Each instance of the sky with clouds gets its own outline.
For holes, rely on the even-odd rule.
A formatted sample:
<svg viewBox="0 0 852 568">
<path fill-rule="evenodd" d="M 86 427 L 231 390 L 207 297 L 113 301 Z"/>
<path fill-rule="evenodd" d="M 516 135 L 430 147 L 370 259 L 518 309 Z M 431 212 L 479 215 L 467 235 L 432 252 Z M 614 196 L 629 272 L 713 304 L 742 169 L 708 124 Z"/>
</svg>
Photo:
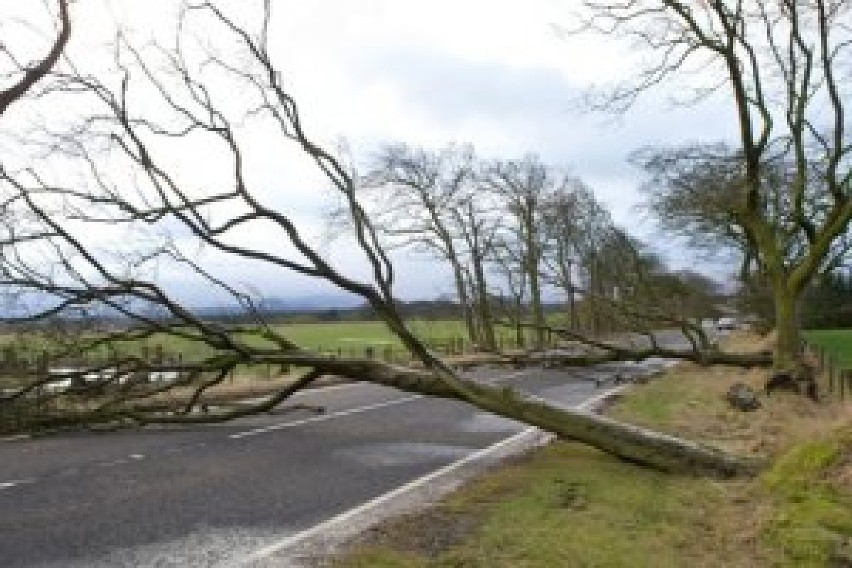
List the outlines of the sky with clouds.
<svg viewBox="0 0 852 568">
<path fill-rule="evenodd" d="M 270 32 L 270 52 L 299 105 L 306 130 L 316 141 L 331 146 L 344 138 L 356 159 L 367 157 L 383 143 L 397 141 L 437 148 L 452 142 L 472 143 L 483 158 L 515 158 L 533 152 L 552 165 L 565 167 L 586 181 L 612 212 L 615 221 L 634 234 L 663 247 L 664 240 L 653 236 L 653 226 L 637 210 L 642 174 L 626 162 L 630 152 L 640 147 L 732 138 L 735 124 L 731 105 L 722 95 L 689 109 L 672 105 L 668 85 L 649 92 L 630 113 L 617 117 L 588 112 L 581 100 L 589 86 L 605 86 L 631 74 L 642 64 L 642 54 L 609 38 L 561 33 L 577 23 L 572 0 L 487 1 L 483 0 L 412 2 L 388 0 L 274 0 Z M 91 54 L 104 49 L 117 22 L 128 28 L 137 42 L 162 36 L 174 14 L 171 2 L 159 2 L 156 11 L 149 2 L 104 0 L 74 4 L 78 25 L 73 52 Z M 316 178 L 297 179 L 303 172 L 297 167 L 279 198 L 304 225 L 320 233 L 326 207 Z M 449 281 L 440 270 L 422 271 L 425 261 L 401 257 L 401 296 L 432 297 L 451 290 Z M 250 26 L 258 22 L 253 2 L 231 0 L 222 7 Z M 256 274 L 258 285 L 274 296 L 281 277 Z M 688 266 L 687 257 L 670 247 L 666 252 L 676 266 Z"/>
</svg>

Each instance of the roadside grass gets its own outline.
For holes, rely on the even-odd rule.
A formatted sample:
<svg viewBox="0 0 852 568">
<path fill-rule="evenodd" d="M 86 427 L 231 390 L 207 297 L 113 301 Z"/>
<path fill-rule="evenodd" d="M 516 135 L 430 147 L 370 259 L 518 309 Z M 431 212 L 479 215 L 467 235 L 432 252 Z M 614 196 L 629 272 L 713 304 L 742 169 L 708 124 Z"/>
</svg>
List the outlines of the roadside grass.
<svg viewBox="0 0 852 568">
<path fill-rule="evenodd" d="M 673 567 L 852 566 L 852 551 L 843 552 L 852 542 L 852 406 L 830 401 L 819 404 L 784 392 L 761 398 L 764 408 L 750 414 L 731 410 L 724 400 L 724 393 L 734 381 L 746 382 L 759 390 L 769 371 L 717 367 L 709 369 L 682 363 L 651 383 L 635 386 L 609 409 L 609 416 L 714 444 L 739 453 L 768 457 L 766 472 L 753 479 L 720 480 L 665 474 L 625 463 L 593 449 L 572 443 L 556 442 L 490 472 L 425 511 L 387 522 L 356 539 L 330 564 L 338 568 L 375 567 L 559 567 L 588 566 Z M 742 347 L 756 340 L 738 333 L 727 340 Z M 846 565 L 836 559 L 847 553 Z"/>
<path fill-rule="evenodd" d="M 834 355 L 841 368 L 852 368 L 852 329 L 829 329 L 827 330 L 810 330 L 805 332 L 805 336 L 808 342 L 815 345 L 819 345 Z"/>
</svg>

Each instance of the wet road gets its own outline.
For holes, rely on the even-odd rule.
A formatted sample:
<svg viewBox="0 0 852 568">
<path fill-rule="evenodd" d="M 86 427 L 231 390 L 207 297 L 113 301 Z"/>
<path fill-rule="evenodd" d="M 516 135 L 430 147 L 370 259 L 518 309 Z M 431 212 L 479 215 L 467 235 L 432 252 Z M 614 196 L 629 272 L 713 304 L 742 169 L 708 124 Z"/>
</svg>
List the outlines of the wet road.
<svg viewBox="0 0 852 568">
<path fill-rule="evenodd" d="M 318 415 L 305 411 L 256 416 L 220 425 L 160 428 L 102 434 L 83 433 L 38 439 L 0 442 L 0 567 L 230 566 L 271 542 L 298 532 L 521 431 L 525 426 L 455 402 L 428 398 L 366 383 L 354 383 L 299 393 L 299 402 L 326 406 L 327 413 Z M 483 380 L 506 383 L 561 404 L 576 405 L 601 392 L 617 373 L 648 372 L 650 365 L 607 365 L 583 370 L 478 370 L 472 375 Z"/>
</svg>

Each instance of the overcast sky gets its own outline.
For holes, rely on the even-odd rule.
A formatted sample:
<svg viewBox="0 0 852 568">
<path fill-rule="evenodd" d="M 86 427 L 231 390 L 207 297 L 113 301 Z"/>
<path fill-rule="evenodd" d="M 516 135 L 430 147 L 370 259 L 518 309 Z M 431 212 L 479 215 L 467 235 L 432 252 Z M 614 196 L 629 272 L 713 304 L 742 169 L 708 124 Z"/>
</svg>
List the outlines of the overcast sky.
<svg viewBox="0 0 852 568">
<path fill-rule="evenodd" d="M 587 182 L 611 211 L 615 221 L 639 237 L 663 243 L 651 235 L 652 226 L 636 212 L 642 173 L 627 164 L 627 155 L 637 147 L 731 138 L 735 122 L 731 107 L 723 96 L 689 109 L 672 108 L 666 86 L 646 95 L 632 112 L 619 118 L 584 111 L 581 94 L 592 85 L 604 86 L 630 74 L 642 62 L 634 50 L 613 41 L 589 36 L 567 37 L 556 30 L 574 25 L 571 0 L 487 1 L 483 0 L 412 2 L 388 0 L 275 0 L 270 36 L 272 54 L 301 107 L 304 126 L 314 139 L 330 146 L 345 138 L 357 159 L 367 156 L 384 142 L 399 141 L 435 148 L 451 142 L 469 142 L 486 158 L 514 158 L 537 152 L 545 162 L 567 168 Z M 101 0 L 97 2 L 79 2 L 74 5 L 77 27 L 73 47 L 74 53 L 93 53 L 102 48 L 116 21 L 131 28 L 139 40 L 154 36 L 170 26 L 169 2 L 152 2 Z M 402 296 L 428 298 L 452 289 L 441 271 L 422 271 L 425 261 L 403 260 L 403 274 L 417 272 L 417 277 L 404 277 L 400 289 Z M 288 203 L 306 226 L 320 227 L 323 207 L 310 183 L 293 184 Z M 250 1 L 225 4 L 251 23 Z M 257 281 L 274 295 L 279 278 L 257 275 Z M 683 267 L 685 256 L 669 249 L 670 260 Z"/>
</svg>

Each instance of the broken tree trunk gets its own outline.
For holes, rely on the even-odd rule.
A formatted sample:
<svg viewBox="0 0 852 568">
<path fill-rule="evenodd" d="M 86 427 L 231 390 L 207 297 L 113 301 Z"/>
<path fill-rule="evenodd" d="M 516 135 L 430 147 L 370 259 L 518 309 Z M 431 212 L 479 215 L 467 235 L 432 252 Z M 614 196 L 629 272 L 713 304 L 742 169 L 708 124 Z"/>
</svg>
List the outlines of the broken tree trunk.
<svg viewBox="0 0 852 568">
<path fill-rule="evenodd" d="M 311 362 L 320 370 L 353 379 L 371 382 L 415 393 L 465 401 L 494 414 L 524 422 L 555 434 L 562 439 L 585 443 L 622 459 L 665 471 L 730 476 L 755 474 L 761 467 L 762 460 L 734 455 L 714 447 L 624 423 L 591 412 L 554 405 L 508 388 L 497 387 L 454 376 L 446 378 L 441 371 L 413 369 L 374 361 L 354 360 L 330 360 L 319 365 L 315 359 Z"/>
</svg>

